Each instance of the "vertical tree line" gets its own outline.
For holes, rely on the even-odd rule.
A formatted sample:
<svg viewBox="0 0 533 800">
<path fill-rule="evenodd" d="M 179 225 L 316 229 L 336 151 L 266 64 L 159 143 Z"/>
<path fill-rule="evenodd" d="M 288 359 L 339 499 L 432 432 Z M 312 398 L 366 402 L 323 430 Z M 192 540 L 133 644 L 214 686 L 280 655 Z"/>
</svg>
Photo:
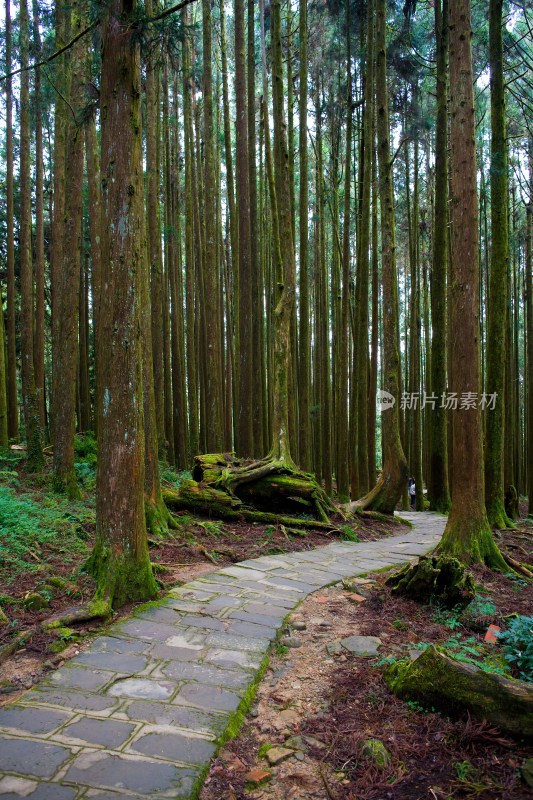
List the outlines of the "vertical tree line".
<svg viewBox="0 0 533 800">
<path fill-rule="evenodd" d="M 513 26 L 506 26 L 503 0 L 490 0 L 488 20 L 465 1 L 436 0 L 432 7 L 372 0 L 332 4 L 191 0 L 171 10 L 149 0 L 141 8 L 124 0 L 105 2 L 97 23 L 83 0 L 49 11 L 34 0 L 30 15 L 26 0 L 6 0 L 2 40 L 3 196 L 0 211 L 0 446 L 24 441 L 29 471 L 41 471 L 50 452 L 55 489 L 78 497 L 74 444 L 76 433 L 95 432 L 99 445 L 97 547 L 93 561 L 101 598 L 112 603 L 153 591 L 145 535 L 165 535 L 172 521 L 163 501 L 160 471 L 165 462 L 186 470 L 199 452 L 228 453 L 263 464 L 264 458 L 315 474 L 321 487 L 340 502 L 391 514 L 405 499 L 409 476 L 415 478 L 417 510 L 451 511 L 445 543 L 472 558 L 499 563 L 489 528 L 509 526 L 520 495 L 531 495 L 532 465 L 531 133 L 526 102 L 520 92 L 527 21 L 518 9 Z M 378 389 L 390 400 L 375 409 Z M 517 78 L 506 84 L 506 70 Z"/>
</svg>

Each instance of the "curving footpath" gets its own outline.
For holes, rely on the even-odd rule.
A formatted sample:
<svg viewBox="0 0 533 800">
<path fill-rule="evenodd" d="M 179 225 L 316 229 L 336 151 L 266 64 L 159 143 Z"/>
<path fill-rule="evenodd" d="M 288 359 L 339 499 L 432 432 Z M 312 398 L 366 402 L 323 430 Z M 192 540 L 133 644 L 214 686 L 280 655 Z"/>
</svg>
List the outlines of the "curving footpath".
<svg viewBox="0 0 533 800">
<path fill-rule="evenodd" d="M 269 649 L 286 616 L 310 593 L 341 580 L 410 560 L 432 549 L 443 534 L 446 518 L 432 513 L 405 513 L 415 526 L 405 534 L 369 543 L 336 542 L 314 550 L 262 557 L 229 566 L 171 591 L 164 600 L 138 609 L 133 616 L 111 627 L 104 635 L 97 637 L 85 651 L 22 696 L 17 702 L 0 710 L 0 797 L 6 800 L 130 800 L 197 797 L 212 757 L 222 742 L 236 734 L 267 664 Z"/>
</svg>

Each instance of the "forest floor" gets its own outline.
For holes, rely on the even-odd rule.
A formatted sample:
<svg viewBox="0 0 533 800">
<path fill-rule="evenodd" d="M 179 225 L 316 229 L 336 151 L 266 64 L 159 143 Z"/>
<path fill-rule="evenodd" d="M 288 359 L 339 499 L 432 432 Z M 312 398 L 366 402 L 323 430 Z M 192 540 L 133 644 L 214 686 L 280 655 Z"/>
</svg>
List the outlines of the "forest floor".
<svg viewBox="0 0 533 800">
<path fill-rule="evenodd" d="M 489 724 L 466 716 L 453 719 L 413 702 L 403 702 L 390 692 L 383 679 L 383 671 L 389 662 L 434 643 L 446 647 L 454 657 L 481 665 L 490 663 L 506 670 L 497 646 L 483 641 L 489 623 L 500 624 L 507 614 L 531 615 L 533 610 L 533 586 L 521 580 L 476 567 L 474 571 L 478 591 L 475 600 L 478 616 L 470 619 L 457 612 L 423 605 L 392 595 L 385 582 L 388 573 L 376 573 L 350 587 L 334 586 L 309 596 L 290 618 L 294 648 L 278 647 L 238 738 L 227 743 L 214 761 L 199 800 L 407 800 L 465 798 L 488 800 L 525 800 L 533 794 L 521 777 L 520 768 L 533 754 L 532 747 L 508 737 Z M 515 531 L 502 534 L 499 545 L 511 555 L 533 561 L 533 522 L 523 520 Z M 378 636 L 382 642 L 379 658 L 360 658 L 339 645 L 342 638 L 354 635 Z M 367 739 L 379 739 L 388 751 L 389 761 L 384 767 L 362 752 Z M 277 757 L 277 748 L 284 748 L 283 759 L 275 765 L 269 764 L 269 750 Z"/>
<path fill-rule="evenodd" d="M 10 702 L 49 672 L 76 655 L 96 633 L 102 633 L 102 622 L 95 621 L 53 631 L 45 631 L 39 626 L 49 617 L 67 608 L 87 602 L 94 594 L 94 581 L 81 570 L 90 553 L 95 535 L 95 443 L 88 437 L 76 437 L 76 472 L 82 491 L 81 499 L 73 501 L 53 492 L 51 478 L 51 456 L 47 457 L 47 468 L 41 477 L 29 476 L 24 471 L 24 452 L 16 449 L 0 456 L 0 612 L 4 613 L 5 619 L 0 618 L 0 649 L 21 632 L 35 629 L 29 641 L 0 664 L 0 705 Z M 314 549 L 339 537 L 339 532 L 304 530 L 299 536 L 281 526 L 242 522 L 226 523 L 181 512 L 175 518 L 179 526 L 168 539 L 150 541 L 150 554 L 153 563 L 160 566 L 156 573 L 162 589 L 187 583 L 199 576 L 236 562 L 278 553 Z M 341 538 L 353 541 L 374 540 L 401 532 L 403 528 L 396 522 L 360 518 L 355 522 L 341 527 Z M 178 474 L 167 468 L 162 474 L 163 485 L 175 489 L 189 473 Z M 132 606 L 124 606 L 107 624 L 130 614 Z"/>
<path fill-rule="evenodd" d="M 238 738 L 226 744 L 212 765 L 200 800 L 401 800 L 467 798 L 522 800 L 532 795 L 520 778 L 520 767 L 533 753 L 524 744 L 509 739 L 491 726 L 468 718 L 454 719 L 393 697 L 383 681 L 383 670 L 390 660 L 433 643 L 445 645 L 456 658 L 500 665 L 497 646 L 483 643 L 488 623 L 500 624 L 507 614 L 533 614 L 533 586 L 524 581 L 477 568 L 476 573 L 478 618 L 467 620 L 456 611 L 446 611 L 394 597 L 385 585 L 385 572 L 315 592 L 291 616 L 289 628 L 291 647 L 279 645 L 273 649 L 270 666 Z M 36 627 L 30 642 L 0 665 L 0 705 L 10 702 L 44 675 L 85 649 L 92 636 L 102 632 L 102 625 L 87 624 L 57 633 L 42 632 L 40 623 L 53 613 L 91 598 L 94 582 L 80 570 L 95 538 L 94 455 L 84 440 L 77 443 L 77 472 L 84 489 L 82 499 L 73 503 L 53 493 L 49 470 L 37 480 L 24 474 L 22 454 L 14 450 L 0 465 L 0 606 L 8 619 L 0 628 L 0 648 L 19 631 Z M 151 559 L 166 569 L 157 573 L 163 585 L 181 585 L 230 563 L 269 554 L 312 549 L 328 544 L 334 536 L 311 531 L 297 537 L 274 525 L 227 524 L 182 514 L 174 538 L 151 543 Z M 515 531 L 502 533 L 499 545 L 517 560 L 533 562 L 533 522 L 523 520 Z M 362 520 L 342 530 L 342 537 L 364 541 L 403 532 L 397 524 Z M 377 636 L 382 640 L 379 659 L 359 658 L 339 645 L 344 637 L 355 634 Z M 368 738 L 378 738 L 389 752 L 389 762 L 382 767 L 361 752 Z M 290 756 L 275 765 L 268 764 L 268 750 L 286 745 Z M 162 474 L 166 486 L 175 487 L 181 478 L 169 470 Z M 132 608 L 125 608 L 115 617 L 128 615 Z"/>
</svg>

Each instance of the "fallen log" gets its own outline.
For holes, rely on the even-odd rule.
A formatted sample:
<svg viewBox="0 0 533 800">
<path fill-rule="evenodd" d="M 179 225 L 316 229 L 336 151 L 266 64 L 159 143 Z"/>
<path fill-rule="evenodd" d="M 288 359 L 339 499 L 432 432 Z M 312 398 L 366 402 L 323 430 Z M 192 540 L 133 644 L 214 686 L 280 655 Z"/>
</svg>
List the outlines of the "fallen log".
<svg viewBox="0 0 533 800">
<path fill-rule="evenodd" d="M 533 738 L 533 684 L 504 677 L 495 673 L 486 672 L 474 665 L 457 661 L 446 654 L 439 648 L 431 645 L 413 662 L 400 661 L 388 666 L 383 677 L 390 689 L 402 699 L 414 701 L 454 714 L 468 711 L 475 717 L 489 721 L 504 731 L 518 737 Z"/>
<path fill-rule="evenodd" d="M 246 520 L 252 522 L 268 524 L 278 524 L 287 526 L 325 531 L 329 533 L 341 533 L 332 521 L 324 522 L 314 519 L 300 518 L 249 509 L 238 499 L 219 491 L 197 484 L 193 481 L 188 481 L 180 486 L 179 491 L 163 489 L 163 498 L 166 504 L 173 512 L 180 511 L 192 511 L 217 518 L 231 520 Z"/>
</svg>

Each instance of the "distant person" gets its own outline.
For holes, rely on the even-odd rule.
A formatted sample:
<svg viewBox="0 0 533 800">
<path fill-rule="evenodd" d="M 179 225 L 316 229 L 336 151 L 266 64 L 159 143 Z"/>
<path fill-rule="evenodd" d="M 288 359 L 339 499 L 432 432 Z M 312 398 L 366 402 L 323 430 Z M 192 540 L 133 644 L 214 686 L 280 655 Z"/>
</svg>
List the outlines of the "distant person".
<svg viewBox="0 0 533 800">
<path fill-rule="evenodd" d="M 415 510 L 416 500 L 416 489 L 415 482 L 414 478 L 409 478 L 409 487 L 410 503 L 411 509 Z"/>
</svg>

